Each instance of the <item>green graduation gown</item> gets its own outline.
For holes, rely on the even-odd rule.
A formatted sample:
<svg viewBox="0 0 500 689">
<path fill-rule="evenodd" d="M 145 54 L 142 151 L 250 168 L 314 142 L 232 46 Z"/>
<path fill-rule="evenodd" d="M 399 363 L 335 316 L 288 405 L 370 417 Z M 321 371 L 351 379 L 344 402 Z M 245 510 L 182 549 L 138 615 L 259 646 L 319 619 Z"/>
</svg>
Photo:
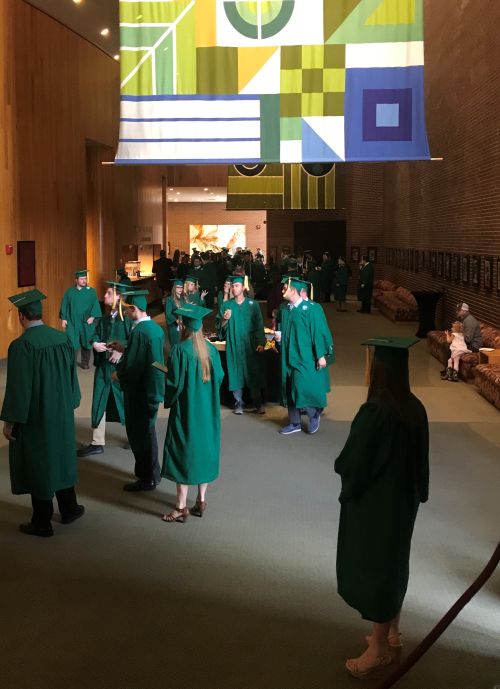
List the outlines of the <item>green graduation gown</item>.
<svg viewBox="0 0 500 689">
<path fill-rule="evenodd" d="M 42 324 L 27 328 L 22 335 L 11 343 L 8 354 L 6 391 L 0 419 L 14 425 L 14 434 L 17 440 L 9 442 L 9 456 L 12 494 L 31 494 L 42 501 L 51 499 L 56 491 L 71 487 L 77 482 L 74 410 L 80 404 L 80 391 L 75 367 L 74 350 L 66 334 Z"/>
<path fill-rule="evenodd" d="M 358 294 L 358 300 L 362 302 L 367 302 L 371 301 L 374 284 L 374 271 L 372 263 L 368 263 L 359 271 Z"/>
<path fill-rule="evenodd" d="M 196 291 L 192 293 L 187 293 L 185 296 L 185 303 L 187 303 L 205 307 L 205 299 L 201 297 L 200 291 Z"/>
<path fill-rule="evenodd" d="M 124 404 L 127 435 L 134 454 L 149 451 L 150 443 L 148 432 L 155 425 L 159 402 L 163 402 L 165 385 L 164 374 L 159 370 L 152 366 L 153 361 L 164 363 L 164 334 L 162 328 L 152 320 L 145 320 L 132 327 L 127 348 L 122 359 L 118 364 L 116 368 L 121 386 L 124 392 Z"/>
<path fill-rule="evenodd" d="M 341 505 L 337 553 L 338 592 L 350 606 L 359 611 L 364 619 L 380 623 L 393 619 L 400 611 L 408 585 L 410 548 L 414 524 L 419 504 L 428 500 L 429 467 L 428 452 L 428 423 L 425 409 L 418 399 L 411 394 L 410 407 L 411 413 L 410 420 L 403 420 L 396 407 L 383 401 L 364 403 L 352 423 L 350 434 L 344 448 L 335 462 L 335 470 L 342 478 Z"/>
<path fill-rule="evenodd" d="M 119 382 L 112 379 L 112 374 L 116 369 L 116 365 L 109 362 L 109 352 L 94 352 L 94 360 L 95 368 L 92 405 L 92 413 L 91 424 L 93 428 L 97 428 L 106 411 L 106 421 L 125 423 L 123 392 Z M 96 327 L 96 334 L 92 342 L 102 342 L 106 343 L 119 342 L 126 348 L 131 329 L 131 322 L 125 315 L 123 322 L 118 315 L 114 318 L 108 313 L 101 318 Z"/>
<path fill-rule="evenodd" d="M 251 391 L 261 390 L 264 385 L 261 357 L 256 350 L 259 345 L 264 346 L 266 342 L 262 314 L 259 304 L 253 300 L 245 298 L 241 304 L 237 304 L 234 299 L 224 302 L 221 308 L 223 314 L 225 310 L 230 309 L 232 314 L 229 320 L 220 322 L 220 338 L 226 341 L 226 354 L 228 373 L 228 387 L 229 391 L 242 389 L 246 386 Z"/>
<path fill-rule="evenodd" d="M 207 346 L 212 364 L 212 376 L 210 381 L 203 383 L 199 360 L 194 351 L 192 340 L 188 338 L 172 348 L 167 364 L 168 370 L 165 391 L 165 407 L 170 409 L 163 457 L 162 476 L 178 483 L 193 485 L 214 481 L 218 477 L 219 471 L 220 439 L 220 408 L 219 389 L 224 375 L 218 351 L 208 342 Z"/>
<path fill-rule="evenodd" d="M 102 314 L 101 310 L 95 289 L 89 286 L 78 289 L 75 285 L 66 291 L 61 302 L 60 313 L 60 318 L 67 321 L 67 327 L 66 332 L 72 343 L 75 351 L 82 347 L 88 350 L 91 346 L 91 341 L 95 334 L 96 323 L 95 322 L 90 325 L 86 323 L 87 319 L 91 317 L 100 318 Z"/>
<path fill-rule="evenodd" d="M 346 265 L 338 266 L 337 270 L 336 270 L 333 282 L 333 289 L 335 301 L 340 302 L 345 302 L 346 298 L 348 285 L 348 281 L 350 276 L 350 268 Z"/>
<path fill-rule="evenodd" d="M 281 345 L 282 401 L 283 406 L 324 408 L 328 405 L 326 395 L 330 388 L 328 372 L 326 368 L 317 370 L 316 363 L 323 356 L 329 361 L 333 361 L 333 343 L 322 308 L 314 302 L 303 301 L 296 307 L 282 309 L 281 314 Z"/>
<path fill-rule="evenodd" d="M 177 318 L 179 318 L 172 313 L 179 307 L 171 295 L 165 300 L 165 316 L 167 328 L 168 338 L 171 347 L 180 341 L 180 333 L 178 329 Z M 179 300 L 179 305 L 181 306 L 185 304 L 185 300 L 181 297 Z"/>
</svg>

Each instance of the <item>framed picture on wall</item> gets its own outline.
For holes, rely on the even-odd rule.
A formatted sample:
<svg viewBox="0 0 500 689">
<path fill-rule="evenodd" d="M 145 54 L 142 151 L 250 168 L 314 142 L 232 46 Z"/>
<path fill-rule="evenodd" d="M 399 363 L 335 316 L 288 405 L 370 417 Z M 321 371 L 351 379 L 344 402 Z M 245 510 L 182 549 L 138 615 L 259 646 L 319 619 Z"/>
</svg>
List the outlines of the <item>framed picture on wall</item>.
<svg viewBox="0 0 500 689">
<path fill-rule="evenodd" d="M 377 261 L 377 247 L 368 247 L 367 251 L 368 259 L 371 263 L 376 263 Z"/>
<path fill-rule="evenodd" d="M 460 258 L 458 254 L 454 253 L 451 257 L 451 280 L 455 282 L 459 281 L 459 260 Z"/>
<path fill-rule="evenodd" d="M 430 259 L 430 263 L 431 273 L 434 278 L 436 275 L 436 252 L 431 252 Z"/>
<path fill-rule="evenodd" d="M 485 290 L 491 290 L 493 283 L 492 277 L 493 269 L 493 257 L 484 257 L 483 283 Z"/>
<path fill-rule="evenodd" d="M 358 246 L 351 246 L 351 262 L 354 263 L 359 263 L 360 261 L 361 256 L 360 247 Z"/>
<path fill-rule="evenodd" d="M 476 255 L 472 255 L 470 262 L 470 280 L 471 284 L 475 287 L 479 287 L 480 281 L 480 258 Z"/>
<path fill-rule="evenodd" d="M 443 252 L 438 252 L 437 257 L 437 266 L 436 270 L 438 278 L 443 276 Z"/>
<path fill-rule="evenodd" d="M 449 253 L 445 253 L 444 258 L 444 277 L 447 281 L 451 279 L 451 254 Z"/>
<path fill-rule="evenodd" d="M 461 282 L 465 284 L 468 284 L 469 280 L 469 256 L 467 255 L 462 255 L 461 258 Z"/>
</svg>

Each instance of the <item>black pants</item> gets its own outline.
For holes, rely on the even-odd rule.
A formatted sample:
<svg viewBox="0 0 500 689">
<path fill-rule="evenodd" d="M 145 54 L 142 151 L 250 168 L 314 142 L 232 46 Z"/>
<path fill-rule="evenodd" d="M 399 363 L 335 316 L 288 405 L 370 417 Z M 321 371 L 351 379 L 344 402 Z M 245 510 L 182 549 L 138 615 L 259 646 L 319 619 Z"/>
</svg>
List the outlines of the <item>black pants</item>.
<svg viewBox="0 0 500 689">
<path fill-rule="evenodd" d="M 81 347 L 81 361 L 82 367 L 89 367 L 90 362 L 91 350 L 83 347 Z"/>
<path fill-rule="evenodd" d="M 361 311 L 365 313 L 371 313 L 371 300 L 367 301 L 362 301 L 361 304 Z"/>
<path fill-rule="evenodd" d="M 53 501 L 49 500 L 39 499 L 32 495 L 31 498 L 33 509 L 33 513 L 31 521 L 33 525 L 43 528 L 49 528 L 53 512 Z M 77 501 L 74 486 L 69 488 L 58 490 L 55 494 L 61 516 L 70 516 L 75 513 L 77 506 Z"/>
<path fill-rule="evenodd" d="M 158 446 L 155 426 L 145 431 L 144 442 L 137 446 L 129 439 L 130 444 L 135 460 L 135 476 L 142 481 L 154 481 L 159 484 L 161 477 L 160 468 L 158 458 Z"/>
</svg>

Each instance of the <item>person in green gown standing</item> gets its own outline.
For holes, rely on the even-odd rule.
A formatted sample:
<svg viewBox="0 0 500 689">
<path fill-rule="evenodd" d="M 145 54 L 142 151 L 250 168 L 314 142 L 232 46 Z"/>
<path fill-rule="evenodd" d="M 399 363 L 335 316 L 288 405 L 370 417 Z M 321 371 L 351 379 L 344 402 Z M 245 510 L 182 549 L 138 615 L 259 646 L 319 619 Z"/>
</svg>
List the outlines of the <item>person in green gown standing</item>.
<svg viewBox="0 0 500 689">
<path fill-rule="evenodd" d="M 198 278 L 192 274 L 188 274 L 185 278 L 184 283 L 184 299 L 186 303 L 192 304 L 205 307 L 205 297 L 207 292 L 205 290 L 199 291 L 198 284 Z"/>
<path fill-rule="evenodd" d="M 118 381 L 111 377 L 122 356 L 121 352 L 113 349 L 113 343 L 120 343 L 121 347 L 126 348 L 131 329 L 131 322 L 126 315 L 124 316 L 120 308 L 120 293 L 127 290 L 127 286 L 113 281 L 107 281 L 108 286 L 104 295 L 105 315 L 97 322 L 95 338 L 92 342 L 95 368 L 92 403 L 91 422 L 93 430 L 92 444 L 78 450 L 76 455 L 80 458 L 104 453 L 106 422 L 118 422 L 124 425 L 125 419 L 123 397 L 123 392 Z"/>
<path fill-rule="evenodd" d="M 408 367 L 408 349 L 419 340 L 411 338 L 381 337 L 362 342 L 375 347 L 367 401 L 362 405 L 352 423 L 350 434 L 342 451 L 335 461 L 335 471 L 340 474 L 342 485 L 339 499 L 341 506 L 337 553 L 338 592 L 349 605 L 360 612 L 363 618 L 374 623 L 372 633 L 368 638 L 368 648 L 360 657 L 346 661 L 346 667 L 353 676 L 364 678 L 380 666 L 391 663 L 391 651 L 402 646 L 399 624 L 399 616 L 408 585 L 410 549 L 415 520 L 420 503 L 428 500 L 429 472 L 429 431 L 425 408 L 410 390 Z"/>
<path fill-rule="evenodd" d="M 352 273 L 350 267 L 346 265 L 344 257 L 339 256 L 337 263 L 338 263 L 333 280 L 333 286 L 334 298 L 337 303 L 337 311 L 342 312 L 346 311 L 345 307 L 348 284 L 349 279 Z"/>
<path fill-rule="evenodd" d="M 192 515 L 202 517 L 206 507 L 205 497 L 208 484 L 216 480 L 219 473 L 220 435 L 220 398 L 219 389 L 224 375 L 217 349 L 203 337 L 202 320 L 211 310 L 192 305 L 184 305 L 176 311 L 177 316 L 182 318 L 184 328 L 181 341 L 172 348 L 167 363 L 167 374 L 165 392 L 165 407 L 170 409 L 163 457 L 162 476 L 176 483 L 177 496 L 175 509 L 162 517 L 165 522 L 184 522 L 188 516 L 187 499 L 189 485 L 196 485 L 198 489 L 196 502 L 191 511 Z"/>
<path fill-rule="evenodd" d="M 159 403 L 163 401 L 165 382 L 162 372 L 151 366 L 153 362 L 164 363 L 164 334 L 162 328 L 147 315 L 147 289 L 121 293 L 123 304 L 132 323 L 132 327 L 126 351 L 116 342 L 113 349 L 124 351 L 124 355 L 117 365 L 117 371 L 112 375 L 118 379 L 124 393 L 125 424 L 128 438 L 135 460 L 135 470 L 137 481 L 125 484 L 124 490 L 133 492 L 154 490 L 161 479 L 155 426 Z"/>
<path fill-rule="evenodd" d="M 171 347 L 180 341 L 181 319 L 174 312 L 185 303 L 184 296 L 184 281 L 176 278 L 171 281 L 172 285 L 171 294 L 166 298 L 165 305 L 165 316 L 167 328 L 168 339 Z"/>
<path fill-rule="evenodd" d="M 63 297 L 60 308 L 60 317 L 62 325 L 73 345 L 76 354 L 77 350 L 81 348 L 81 367 L 89 370 L 91 340 L 95 333 L 95 319 L 102 315 L 96 291 L 88 285 L 88 270 L 80 270 L 75 273 L 75 285 L 67 290 Z"/>
<path fill-rule="evenodd" d="M 226 354 L 228 374 L 228 388 L 235 400 L 234 414 L 243 415 L 243 388 L 248 387 L 257 412 L 263 414 L 265 410 L 262 399 L 262 389 L 264 385 L 262 366 L 260 355 L 266 342 L 262 315 L 259 304 L 252 299 L 245 298 L 245 276 L 231 275 L 233 299 L 223 302 L 220 314 L 219 325 L 219 336 L 222 340 L 226 340 Z"/>
<path fill-rule="evenodd" d="M 358 312 L 367 314 L 371 313 L 371 304 L 374 285 L 374 271 L 372 263 L 370 263 L 367 256 L 363 256 L 360 264 L 358 280 L 358 299 L 361 303 L 361 306 Z"/>
<path fill-rule="evenodd" d="M 16 495 L 30 494 L 33 510 L 31 521 L 20 525 L 19 529 L 24 534 L 46 537 L 52 536 L 53 497 L 55 493 L 63 525 L 69 524 L 83 515 L 85 508 L 77 503 L 74 485 L 77 479 L 74 410 L 80 404 L 80 392 L 75 366 L 74 349 L 67 335 L 44 324 L 42 318 L 42 302 L 46 297 L 37 288 L 8 298 L 18 310 L 19 320 L 24 332 L 10 344 L 8 352 L 6 392 L 0 417 L 4 422 L 3 432 L 9 443 L 9 462 L 12 493 Z"/>
<path fill-rule="evenodd" d="M 289 305 L 281 311 L 281 331 L 275 334 L 276 341 L 280 343 L 282 381 L 282 404 L 288 408 L 289 423 L 280 429 L 280 434 L 286 435 L 302 431 L 300 414 L 306 414 L 309 418 L 308 434 L 315 434 L 319 429 L 321 412 L 327 405 L 327 392 L 329 388 L 324 370 L 327 365 L 327 359 L 333 355 L 333 344 L 331 336 L 326 340 L 318 304 L 304 301 L 300 293 L 302 289 L 307 289 L 307 283 L 295 277 L 289 277 L 284 296 Z"/>
</svg>

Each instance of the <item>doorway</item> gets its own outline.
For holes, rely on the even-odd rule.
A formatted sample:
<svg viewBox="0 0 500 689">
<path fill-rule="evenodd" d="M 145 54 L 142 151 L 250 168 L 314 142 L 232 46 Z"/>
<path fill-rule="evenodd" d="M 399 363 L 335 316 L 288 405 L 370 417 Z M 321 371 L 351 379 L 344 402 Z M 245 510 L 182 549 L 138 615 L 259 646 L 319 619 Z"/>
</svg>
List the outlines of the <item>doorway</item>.
<svg viewBox="0 0 500 689">
<path fill-rule="evenodd" d="M 310 250 L 319 265 L 322 263 L 322 256 L 325 251 L 329 251 L 333 261 L 336 262 L 338 256 L 346 256 L 346 222 L 340 221 L 328 221 L 294 222 L 294 235 L 295 239 L 294 244 L 295 254 L 298 256 L 302 255 L 305 250 Z"/>
</svg>

